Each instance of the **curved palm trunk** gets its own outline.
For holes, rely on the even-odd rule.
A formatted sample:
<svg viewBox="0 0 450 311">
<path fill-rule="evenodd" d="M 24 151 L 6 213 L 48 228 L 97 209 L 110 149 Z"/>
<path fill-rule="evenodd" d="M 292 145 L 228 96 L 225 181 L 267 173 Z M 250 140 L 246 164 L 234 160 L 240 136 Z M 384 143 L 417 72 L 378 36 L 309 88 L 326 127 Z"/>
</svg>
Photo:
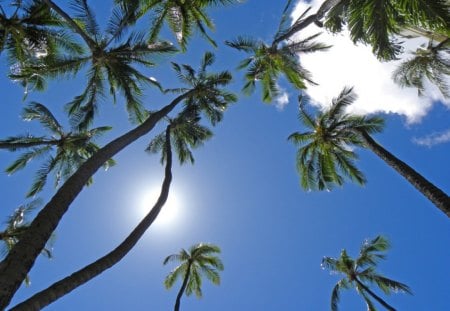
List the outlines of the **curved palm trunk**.
<svg viewBox="0 0 450 311">
<path fill-rule="evenodd" d="M 106 145 L 80 166 L 78 170 L 68 179 L 45 206 L 38 214 L 20 240 L 0 264 L 0 310 L 5 309 L 22 282 L 33 265 L 37 257 L 44 248 L 47 241 L 68 209 L 70 205 L 81 191 L 86 183 L 103 164 L 123 149 L 144 135 L 151 131 L 156 124 L 158 122 L 194 91 L 190 90 L 176 98 L 168 105 L 151 115 L 145 122 L 116 139 Z"/>
<path fill-rule="evenodd" d="M 339 4 L 343 0 L 325 0 L 319 8 L 317 12 L 307 17 L 301 22 L 297 24 L 292 25 L 292 27 L 283 35 L 276 38 L 273 43 L 273 46 L 283 41 L 288 39 L 296 33 L 305 28 L 311 24 L 322 19 L 330 9 Z"/>
<path fill-rule="evenodd" d="M 372 139 L 371 135 L 361 131 L 360 133 L 368 148 L 372 151 L 407 180 L 437 207 L 449 217 L 450 217 L 450 198 L 447 194 L 430 182 L 408 165 L 396 157 Z"/>
<path fill-rule="evenodd" d="M 396 309 L 391 306 L 387 303 L 380 297 L 377 295 L 361 282 L 361 281 L 356 278 L 355 280 L 361 288 L 365 291 L 373 298 L 386 308 L 387 310 L 392 311 L 396 311 Z"/>
<path fill-rule="evenodd" d="M 182 285 L 177 295 L 175 304 L 174 309 L 174 311 L 179 311 L 180 307 L 181 299 L 187 286 L 189 278 L 191 266 L 191 262 L 190 260 L 187 268 L 185 277 L 184 277 Z"/>
<path fill-rule="evenodd" d="M 165 175 L 160 194 L 157 201 L 151 210 L 125 240 L 111 252 L 69 276 L 55 283 L 46 289 L 34 295 L 25 301 L 17 305 L 11 309 L 16 311 L 21 310 L 39 310 L 50 304 L 80 286 L 102 273 L 120 261 L 134 246 L 140 239 L 155 220 L 168 198 L 172 175 L 171 171 L 172 163 L 172 154 L 170 142 L 170 126 L 167 127 L 166 133 L 167 159 L 166 157 Z"/>
</svg>

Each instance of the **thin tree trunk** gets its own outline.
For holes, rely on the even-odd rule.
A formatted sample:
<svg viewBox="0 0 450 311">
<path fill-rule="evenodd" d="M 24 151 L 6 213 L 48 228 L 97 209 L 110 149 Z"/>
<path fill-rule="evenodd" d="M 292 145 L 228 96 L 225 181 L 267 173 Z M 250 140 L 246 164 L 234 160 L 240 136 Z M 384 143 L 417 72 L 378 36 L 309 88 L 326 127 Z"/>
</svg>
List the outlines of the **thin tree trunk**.
<svg viewBox="0 0 450 311">
<path fill-rule="evenodd" d="M 365 291 L 373 298 L 386 308 L 387 310 L 392 311 L 396 311 L 396 309 L 391 306 L 380 297 L 377 295 L 366 286 L 358 279 L 356 278 L 355 280 L 361 288 Z"/>
<path fill-rule="evenodd" d="M 330 9 L 339 4 L 343 0 L 325 0 L 319 8 L 317 12 L 305 18 L 302 22 L 294 23 L 288 31 L 275 39 L 272 45 L 275 46 L 282 41 L 286 40 L 301 30 L 305 28 L 311 24 L 322 19 L 327 13 Z"/>
<path fill-rule="evenodd" d="M 80 27 L 70 16 L 51 0 L 43 0 L 48 6 L 56 12 L 72 27 L 74 31 L 80 35 L 89 47 L 89 48 L 93 53 L 97 46 L 97 45 Z"/>
<path fill-rule="evenodd" d="M 450 198 L 447 194 L 430 182 L 411 167 L 396 157 L 372 139 L 370 135 L 365 132 L 359 131 L 368 148 L 372 151 L 407 180 L 445 214 L 450 218 Z"/>
<path fill-rule="evenodd" d="M 179 311 L 180 307 L 181 299 L 187 286 L 189 278 L 191 266 L 191 261 L 189 261 L 188 266 L 186 270 L 186 274 L 183 280 L 182 286 L 181 287 L 177 295 L 175 304 L 174 309 L 174 311 Z"/>
<path fill-rule="evenodd" d="M 16 311 L 22 310 L 26 311 L 39 310 L 45 307 L 65 295 L 69 293 L 76 288 L 84 284 L 119 262 L 134 246 L 144 234 L 157 217 L 168 198 L 172 175 L 171 171 L 172 163 L 172 155 L 170 137 L 170 124 L 166 130 L 166 158 L 165 175 L 160 194 L 156 202 L 151 210 L 145 217 L 123 242 L 112 251 L 99 259 L 67 277 L 55 283 L 46 289 L 34 295 L 25 301 L 10 309 Z"/>
<path fill-rule="evenodd" d="M 86 183 L 105 162 L 126 147 L 144 135 L 151 131 L 158 122 L 195 90 L 191 90 L 174 99 L 171 103 L 158 111 L 150 115 L 146 121 L 132 130 L 109 143 L 98 151 L 84 163 L 79 168 L 62 186 L 45 206 L 38 214 L 20 240 L 0 264 L 0 310 L 5 309 L 22 282 L 34 264 L 37 257 L 41 252 L 53 232 L 73 201 L 82 190 Z"/>
</svg>

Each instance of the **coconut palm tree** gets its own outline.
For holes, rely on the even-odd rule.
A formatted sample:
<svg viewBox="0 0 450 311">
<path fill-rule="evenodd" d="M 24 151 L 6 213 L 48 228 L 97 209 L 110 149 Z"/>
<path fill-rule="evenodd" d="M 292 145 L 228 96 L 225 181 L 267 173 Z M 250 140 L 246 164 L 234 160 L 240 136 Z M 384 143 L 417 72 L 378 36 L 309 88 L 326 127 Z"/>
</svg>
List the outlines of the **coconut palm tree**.
<svg viewBox="0 0 450 311">
<path fill-rule="evenodd" d="M 27 229 L 29 225 L 28 219 L 31 212 L 35 210 L 37 206 L 41 205 L 42 201 L 39 199 L 34 199 L 28 203 L 20 206 L 16 209 L 6 222 L 6 228 L 2 231 L 0 231 L 0 254 L 2 258 L 6 256 L 12 248 L 18 242 L 20 238 Z M 42 250 L 42 254 L 48 258 L 52 258 L 52 251 L 53 238 L 48 242 L 46 247 Z M 30 285 L 30 279 L 28 275 L 27 275 L 24 281 L 26 285 Z"/>
<path fill-rule="evenodd" d="M 127 6 L 116 6 L 104 32 L 101 31 L 95 17 L 94 13 L 85 0 L 74 0 L 72 7 L 75 11 L 75 18 L 71 17 L 51 0 L 43 0 L 47 5 L 60 16 L 83 41 L 87 48 L 86 52 L 79 54 L 72 53 L 58 57 L 52 56 L 31 60 L 15 69 L 10 77 L 21 82 L 26 85 L 31 84 L 31 88 L 43 89 L 47 79 L 75 75 L 81 70 L 86 68 L 87 84 L 83 92 L 68 103 L 67 109 L 80 129 L 85 129 L 91 123 L 98 108 L 98 102 L 108 91 L 115 102 L 117 93 L 122 94 L 126 102 L 126 107 L 131 119 L 137 122 L 142 122 L 146 116 L 140 99 L 143 87 L 150 85 L 161 87 L 155 79 L 150 78 L 141 71 L 141 67 L 148 68 L 156 65 L 152 59 L 156 55 L 176 52 L 175 48 L 168 42 L 156 42 L 148 44 L 143 33 L 132 32 L 126 38 L 122 40 L 132 17 L 131 13 L 126 11 Z M 108 81 L 108 87 L 104 84 Z"/>
<path fill-rule="evenodd" d="M 80 167 L 58 190 L 33 221 L 23 237 L 0 264 L 0 309 L 6 307 L 22 281 L 33 265 L 36 258 L 68 209 L 71 203 L 75 199 L 91 176 L 109 159 L 126 147 L 152 130 L 156 124 L 180 104 L 184 102 L 184 107 L 199 111 L 214 123 L 220 120 L 221 114 L 228 105 L 236 100 L 236 96 L 223 88 L 230 83 L 232 78 L 231 74 L 225 71 L 216 74 L 205 71 L 214 61 L 212 54 L 206 52 L 199 70 L 194 70 L 191 66 L 174 64 L 174 68 L 181 68 L 177 72 L 181 81 L 187 84 L 187 88 L 180 88 L 171 90 L 180 94 L 169 103 L 158 111 L 150 113 L 143 123 L 107 144 L 86 161 Z"/>
<path fill-rule="evenodd" d="M 324 257 L 322 261 L 322 267 L 328 269 L 334 274 L 343 274 L 344 276 L 335 286 L 332 292 L 331 303 L 331 311 L 337 311 L 340 298 L 340 290 L 346 289 L 355 288 L 365 301 L 367 305 L 367 310 L 372 311 L 376 310 L 371 298 L 374 299 L 386 309 L 392 311 L 396 310 L 370 289 L 368 284 L 374 284 L 386 294 L 401 292 L 412 293 L 408 286 L 399 282 L 385 277 L 376 272 L 376 268 L 378 261 L 387 257 L 382 253 L 387 251 L 390 246 L 388 240 L 382 236 L 378 236 L 372 240 L 364 242 L 356 259 L 352 259 L 347 253 L 345 249 L 341 251 L 340 258 Z"/>
<path fill-rule="evenodd" d="M 42 136 L 26 135 L 9 137 L 4 140 L 0 140 L 0 149 L 7 149 L 11 151 L 23 150 L 24 149 L 28 151 L 19 156 L 13 163 L 6 168 L 7 174 L 12 174 L 22 169 L 32 160 L 46 156 L 42 166 L 37 172 L 33 183 L 27 194 L 27 198 L 33 196 L 42 190 L 46 183 L 48 175 L 53 171 L 55 178 L 55 187 L 72 175 L 84 162 L 101 148 L 93 142 L 94 139 L 111 129 L 111 127 L 98 127 L 93 129 L 80 131 L 65 132 L 60 124 L 52 113 L 43 105 L 35 102 L 34 102 L 25 108 L 22 117 L 25 121 L 37 120 L 51 134 L 47 136 Z M 106 169 L 115 164 L 113 160 L 111 158 L 102 165 Z M 90 178 L 87 183 L 90 184 L 92 180 Z"/>
<path fill-rule="evenodd" d="M 444 30 L 448 32 L 450 25 L 449 3 L 444 0 L 430 1 L 406 1 L 400 0 L 378 1 L 369 1 L 369 2 L 350 0 L 342 0 L 329 9 L 326 15 L 324 24 L 327 29 L 333 32 L 340 32 L 346 24 L 348 27 L 351 38 L 355 43 L 359 42 L 371 45 L 374 53 L 379 59 L 386 60 L 396 59 L 402 51 L 401 43 L 395 38 L 405 27 L 414 26 L 424 27 L 430 30 Z"/>
<path fill-rule="evenodd" d="M 130 9 L 136 10 L 135 16 L 139 17 L 151 11 L 151 27 L 148 33 L 148 40 L 153 43 L 158 37 L 165 22 L 175 36 L 178 43 L 183 51 L 186 51 L 187 45 L 190 38 L 195 30 L 199 31 L 201 35 L 207 39 L 213 46 L 217 46 L 216 42 L 207 34 L 207 28 L 214 31 L 214 23 L 208 15 L 206 11 L 207 7 L 216 6 L 228 5 L 241 2 L 238 0 L 184 0 L 158 0 L 144 1 L 122 0 L 116 0 L 116 2 L 126 6 Z"/>
<path fill-rule="evenodd" d="M 393 78 L 395 82 L 402 86 L 413 87 L 417 88 L 419 95 L 423 95 L 425 82 L 427 80 L 436 85 L 445 97 L 450 97 L 450 88 L 447 79 L 450 74 L 450 37 L 435 45 L 433 40 L 430 40 L 426 48 L 420 47 L 414 52 L 412 57 L 402 62 L 396 69 L 393 74 Z"/>
<path fill-rule="evenodd" d="M 382 118 L 376 117 L 358 116 L 346 114 L 345 109 L 357 98 L 351 88 L 345 88 L 337 98 L 333 99 L 331 106 L 326 110 L 319 113 L 314 117 L 305 110 L 303 104 L 300 104 L 299 120 L 309 129 L 305 132 L 295 132 L 287 138 L 299 147 L 297 154 L 297 168 L 301 176 L 301 185 L 306 189 L 331 189 L 334 184 L 342 185 L 346 177 L 360 184 L 365 184 L 364 175 L 355 167 L 354 160 L 358 157 L 351 147 L 361 147 L 368 148 L 399 173 L 443 212 L 450 218 L 450 197 L 440 189 L 434 185 L 401 160 L 397 158 L 372 139 L 370 135 L 381 131 L 384 123 Z"/>
<path fill-rule="evenodd" d="M 76 53 L 80 53 L 82 50 L 81 46 L 74 41 L 66 30 L 60 18 L 55 14 L 41 1 L 32 0 L 34 1 L 14 1 L 9 4 L 9 8 L 0 4 L 0 53 L 6 50 L 10 64 L 15 64 L 13 68 L 28 61 L 45 56 L 50 56 L 58 55 L 63 51 Z"/>
<path fill-rule="evenodd" d="M 251 55 L 239 64 L 238 69 L 247 69 L 245 76 L 246 83 L 243 88 L 244 93 L 251 94 L 254 90 L 256 86 L 256 82 L 261 82 L 262 92 L 262 98 L 264 102 L 271 102 L 273 98 L 280 94 L 280 90 L 277 81 L 280 76 L 284 75 L 291 85 L 298 89 L 306 89 L 305 81 L 314 84 L 310 72 L 304 68 L 299 62 L 298 55 L 304 53 L 310 53 L 328 49 L 329 46 L 314 41 L 319 34 L 312 35 L 302 40 L 296 41 L 283 41 L 278 39 L 286 33 L 288 20 L 288 10 L 291 1 L 288 1 L 283 13 L 278 30 L 271 44 L 267 44 L 263 41 L 248 37 L 239 37 L 232 41 L 226 41 L 226 45 Z"/>
<path fill-rule="evenodd" d="M 181 299 L 184 293 L 188 296 L 195 292 L 197 297 L 201 297 L 202 293 L 201 289 L 202 283 L 202 275 L 205 275 L 213 284 L 220 285 L 220 277 L 219 272 L 224 269 L 222 262 L 215 254 L 219 254 L 221 251 L 217 245 L 200 243 L 190 247 L 189 250 L 182 249 L 178 254 L 173 254 L 166 257 L 163 263 L 165 265 L 170 262 L 176 261 L 181 263 L 169 273 L 164 282 L 167 289 L 171 288 L 179 278 L 183 280 L 181 287 L 177 294 L 174 311 L 179 311 Z"/>
</svg>

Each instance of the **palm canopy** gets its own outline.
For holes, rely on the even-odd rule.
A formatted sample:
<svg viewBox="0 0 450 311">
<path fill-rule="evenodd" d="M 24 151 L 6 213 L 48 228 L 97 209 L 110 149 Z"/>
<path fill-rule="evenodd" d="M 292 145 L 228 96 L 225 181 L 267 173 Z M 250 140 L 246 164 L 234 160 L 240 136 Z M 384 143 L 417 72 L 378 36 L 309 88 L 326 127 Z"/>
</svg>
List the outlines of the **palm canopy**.
<svg viewBox="0 0 450 311">
<path fill-rule="evenodd" d="M 179 253 L 170 255 L 163 261 L 164 265 L 174 261 L 181 263 L 171 271 L 164 281 L 166 288 L 169 289 L 173 286 L 178 279 L 183 279 L 186 283 L 185 292 L 188 296 L 195 292 L 197 297 L 201 297 L 202 293 L 201 289 L 202 283 L 202 275 L 206 276 L 212 283 L 217 285 L 220 284 L 220 277 L 219 272 L 224 269 L 223 263 L 217 255 L 221 252 L 220 248 L 216 245 L 204 243 L 192 245 L 188 250 L 182 249 Z"/>
<path fill-rule="evenodd" d="M 365 301 L 369 311 L 376 310 L 371 298 L 373 298 L 383 305 L 387 310 L 395 310 L 368 288 L 367 284 L 374 284 L 386 294 L 401 292 L 412 294 L 410 288 L 406 285 L 397 281 L 387 278 L 377 272 L 376 269 L 378 262 L 386 258 L 385 252 L 390 248 L 388 240 L 382 236 L 378 236 L 372 240 L 364 242 L 356 259 L 351 258 L 347 253 L 345 249 L 341 251 L 340 258 L 324 257 L 322 261 L 322 267 L 328 269 L 331 273 L 344 275 L 344 278 L 337 282 L 332 292 L 331 303 L 331 310 L 334 311 L 338 310 L 338 305 L 340 298 L 340 290 L 346 289 L 355 288 Z"/>
<path fill-rule="evenodd" d="M 10 165 L 6 169 L 7 174 L 12 174 L 24 168 L 31 160 L 47 155 L 42 166 L 37 172 L 31 188 L 27 194 L 28 197 L 33 196 L 42 190 L 46 183 L 48 175 L 53 171 L 55 174 L 55 186 L 58 186 L 61 181 L 66 179 L 76 171 L 78 167 L 94 154 L 100 147 L 93 142 L 95 138 L 111 129 L 111 127 L 99 127 L 87 130 L 79 131 L 65 132 L 60 124 L 54 116 L 44 105 L 34 102 L 24 109 L 22 116 L 25 121 L 37 120 L 51 134 L 47 136 L 42 136 L 26 135 L 9 137 L 0 141 L 0 148 L 15 151 L 24 149 L 29 150 L 22 154 Z M 104 165 L 105 170 L 115 163 L 111 158 Z"/>
<path fill-rule="evenodd" d="M 440 43 L 435 45 L 432 39 L 426 48 L 420 47 L 414 52 L 412 57 L 402 62 L 393 73 L 393 78 L 395 82 L 402 86 L 417 88 L 419 95 L 422 95 L 425 89 L 425 84 L 427 80 L 436 85 L 445 97 L 450 97 L 450 86 L 448 82 L 448 77 L 450 74 L 450 39 L 448 38 Z"/>
<path fill-rule="evenodd" d="M 42 1 L 33 0 L 31 1 L 12 1 L 7 8 L 0 4 L 0 53 L 6 50 L 10 64 L 14 67 L 22 65 L 30 60 L 46 56 L 53 57 L 63 52 L 71 52 L 78 53 L 82 50 L 80 45 L 75 42 L 65 28 L 61 19 L 45 5 Z"/>
<path fill-rule="evenodd" d="M 216 42 L 208 35 L 207 28 L 214 31 L 214 23 L 208 15 L 206 11 L 207 7 L 228 5 L 241 2 L 238 0 L 150 0 L 142 1 L 122 0 L 116 0 L 116 1 L 136 11 L 134 15 L 138 17 L 150 12 L 151 16 L 151 27 L 149 31 L 148 39 L 151 43 L 157 39 L 165 22 L 175 36 L 178 43 L 183 51 L 186 51 L 187 45 L 190 38 L 196 30 L 210 42 L 213 46 L 217 46 Z"/>
<path fill-rule="evenodd" d="M 171 137 L 170 141 L 173 149 L 174 149 L 178 156 L 180 163 L 183 164 L 187 162 L 194 163 L 194 159 L 191 148 L 197 148 L 203 145 L 204 141 L 212 137 L 213 133 L 206 127 L 198 123 L 201 119 L 199 115 L 194 115 L 189 112 L 182 112 L 176 119 L 169 119 L 170 133 Z M 151 141 L 146 150 L 151 153 L 156 153 L 161 152 L 161 162 L 165 162 L 167 157 L 167 145 L 166 133 L 163 132 L 159 134 Z"/>
<path fill-rule="evenodd" d="M 75 17 L 71 17 L 50 0 L 44 1 L 68 23 L 74 32 L 81 36 L 88 49 L 82 53 L 70 53 L 58 57 L 52 56 L 47 56 L 34 60 L 14 69 L 11 78 L 17 80 L 38 90 L 42 90 L 45 86 L 46 79 L 76 75 L 81 69 L 86 69 L 87 83 L 83 92 L 68 103 L 68 110 L 71 115 L 75 116 L 74 121 L 82 130 L 88 127 L 92 121 L 97 109 L 99 100 L 105 96 L 108 90 L 115 102 L 117 93 L 121 94 L 126 100 L 126 107 L 131 119 L 141 123 L 145 118 L 145 113 L 142 106 L 141 98 L 143 86 L 150 85 L 160 86 L 157 81 L 145 75 L 141 69 L 154 66 L 153 58 L 157 55 L 175 52 L 175 48 L 169 42 L 155 42 L 148 45 L 144 33 L 134 32 L 124 36 L 133 15 L 126 10 L 127 6 L 118 6 L 114 7 L 106 29 L 102 32 L 90 7 L 82 0 L 74 0 L 71 7 L 75 13 Z M 104 81 L 109 82 L 107 86 Z"/>
<path fill-rule="evenodd" d="M 4 230 L 0 232 L 0 255 L 3 259 L 19 240 L 21 236 L 27 229 L 29 225 L 29 221 L 28 221 L 30 214 L 43 202 L 39 199 L 34 199 L 28 203 L 20 206 L 9 216 L 6 222 L 6 226 Z M 40 254 L 52 259 L 52 247 L 54 236 L 54 234 Z M 28 275 L 25 279 L 25 284 L 28 285 L 30 284 L 30 279 Z"/>
<path fill-rule="evenodd" d="M 301 186 L 306 189 L 330 190 L 334 184 L 342 185 L 347 178 L 360 184 L 364 184 L 366 180 L 362 172 L 358 170 L 354 162 L 358 157 L 351 147 L 365 147 L 365 141 L 360 137 L 360 132 L 373 133 L 382 131 L 384 120 L 378 117 L 357 116 L 348 114 L 344 111 L 356 98 L 351 88 L 345 88 L 338 97 L 333 99 L 331 105 L 328 109 L 318 112 L 315 117 L 308 113 L 304 106 L 304 98 L 300 97 L 299 120 L 308 130 L 304 132 L 295 132 L 287 138 L 299 147 L 296 158 L 298 171 L 301 176 Z"/>
<path fill-rule="evenodd" d="M 386 60 L 396 59 L 402 51 L 401 43 L 394 36 L 399 34 L 401 29 L 409 25 L 424 27 L 431 30 L 442 30 L 448 33 L 450 26 L 450 13 L 448 0 L 377 0 L 373 1 L 341 0 L 329 10 L 325 18 L 325 27 L 333 32 L 340 32 L 346 24 L 352 39 L 355 43 L 359 42 L 366 44 L 371 45 L 374 53 L 379 59 Z"/>
<path fill-rule="evenodd" d="M 203 56 L 200 66 L 196 71 L 191 65 L 172 63 L 172 66 L 178 78 L 186 87 L 182 88 L 172 89 L 166 90 L 169 92 L 180 93 L 189 92 L 184 101 L 184 110 L 188 110 L 194 114 L 201 113 L 214 125 L 222 120 L 224 111 L 226 110 L 229 104 L 237 101 L 237 96 L 223 88 L 231 82 L 233 76 L 227 71 L 222 71 L 218 73 L 210 73 L 206 70 L 214 63 L 215 59 L 214 53 L 206 52 Z"/>
<path fill-rule="evenodd" d="M 249 37 L 239 37 L 235 40 L 225 42 L 229 46 L 250 55 L 239 64 L 238 69 L 247 69 L 245 76 L 246 83 L 243 88 L 244 93 L 250 94 L 255 90 L 257 80 L 261 82 L 262 92 L 262 98 L 264 102 L 269 102 L 281 92 L 277 82 L 280 76 L 284 75 L 288 82 L 297 89 L 306 89 L 305 81 L 314 84 L 310 72 L 303 67 L 299 60 L 299 54 L 304 53 L 310 53 L 328 49 L 329 46 L 314 41 L 320 34 L 316 34 L 301 40 L 295 41 L 290 40 L 279 42 L 278 38 L 288 30 L 287 26 L 288 16 L 287 12 L 290 5 L 290 0 L 283 13 L 278 30 L 274 37 L 274 41 L 270 45 L 261 40 L 259 40 Z"/>
</svg>

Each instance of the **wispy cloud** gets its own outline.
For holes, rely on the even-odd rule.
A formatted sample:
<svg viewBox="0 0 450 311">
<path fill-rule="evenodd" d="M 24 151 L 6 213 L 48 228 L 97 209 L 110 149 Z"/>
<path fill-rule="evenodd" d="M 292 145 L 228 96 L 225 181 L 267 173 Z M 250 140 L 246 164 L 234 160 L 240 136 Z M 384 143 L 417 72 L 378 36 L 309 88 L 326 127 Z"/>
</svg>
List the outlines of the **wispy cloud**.
<svg viewBox="0 0 450 311">
<path fill-rule="evenodd" d="M 353 86 L 355 91 L 358 95 L 358 100 L 350 108 L 352 113 L 364 114 L 380 112 L 400 114 L 406 117 L 408 123 L 419 122 L 431 108 L 434 102 L 443 100 L 442 95 L 431 86 L 426 97 L 419 97 L 415 88 L 401 88 L 392 81 L 391 76 L 400 61 L 381 62 L 372 54 L 370 46 L 360 45 L 355 46 L 347 34 L 341 34 L 333 35 L 318 27 L 312 25 L 298 33 L 298 38 L 305 38 L 309 35 L 319 32 L 324 32 L 317 40 L 334 46 L 328 51 L 301 55 L 300 59 L 303 66 L 312 72 L 314 81 L 320 84 L 316 86 L 310 85 L 307 91 L 312 100 L 313 104 L 320 106 L 329 105 L 332 98 L 336 97 L 345 86 Z M 295 19 L 311 5 L 313 13 L 324 0 L 314 0 L 309 5 L 300 0 L 293 13 Z M 406 47 L 405 51 L 412 50 L 425 41 L 421 38 L 408 40 L 410 48 Z M 405 52 L 405 57 L 409 56 Z M 445 103 L 450 106 L 450 102 Z"/>
<path fill-rule="evenodd" d="M 275 99 L 276 105 L 275 105 L 278 110 L 280 111 L 284 110 L 285 106 L 289 103 L 289 95 L 284 89 L 280 88 L 281 92 Z"/>
<path fill-rule="evenodd" d="M 413 142 L 419 145 L 430 147 L 440 144 L 446 143 L 450 141 L 450 129 L 447 130 L 442 132 L 440 132 L 434 133 L 423 137 L 421 138 L 413 138 Z"/>
</svg>

